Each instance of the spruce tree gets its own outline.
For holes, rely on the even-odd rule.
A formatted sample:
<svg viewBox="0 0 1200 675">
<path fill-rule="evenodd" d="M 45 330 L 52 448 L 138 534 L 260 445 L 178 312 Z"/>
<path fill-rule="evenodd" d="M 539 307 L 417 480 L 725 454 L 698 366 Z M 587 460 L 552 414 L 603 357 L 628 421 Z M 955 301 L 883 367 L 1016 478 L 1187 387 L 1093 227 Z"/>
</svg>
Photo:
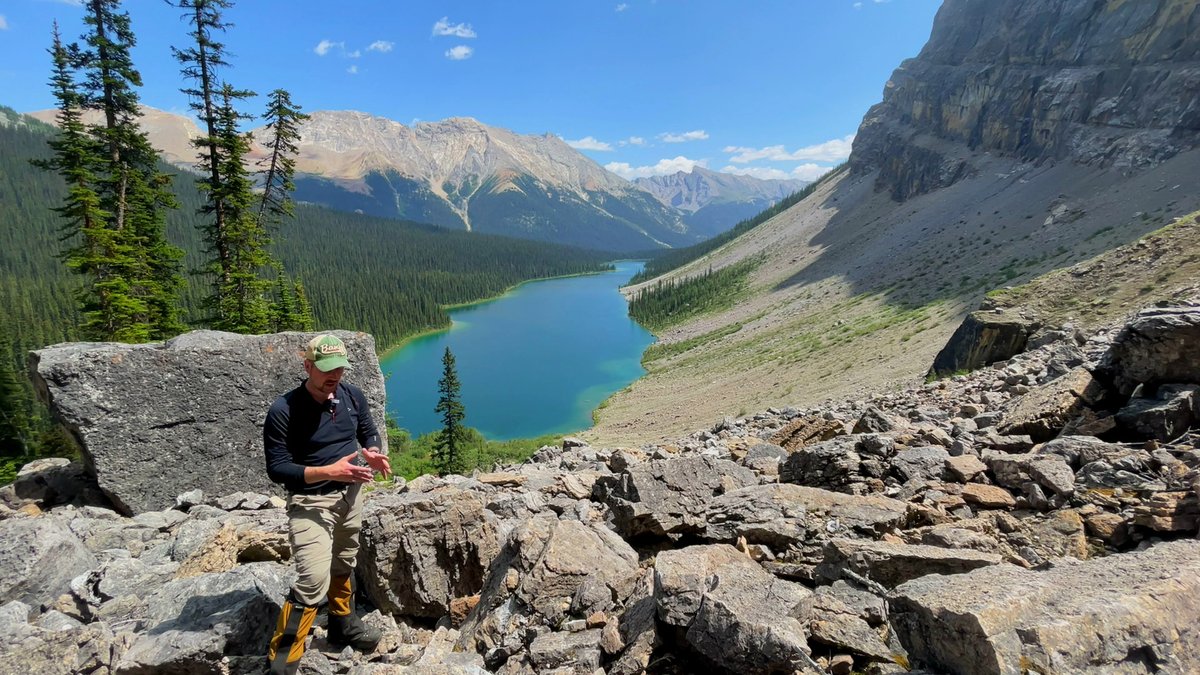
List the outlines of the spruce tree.
<svg viewBox="0 0 1200 675">
<path fill-rule="evenodd" d="M 137 266 L 136 251 L 130 241 L 129 233 L 110 228 L 111 213 L 107 211 L 99 187 L 105 160 L 103 147 L 89 131 L 81 118 L 86 98 L 75 82 L 74 65 L 83 60 L 77 47 L 64 45 L 55 23 L 51 51 L 54 66 L 51 85 L 58 107 L 57 120 L 60 133 L 49 141 L 53 155 L 48 159 L 34 164 L 62 175 L 67 184 L 68 192 L 63 204 L 54 209 L 65 221 L 61 237 L 69 244 L 61 256 L 69 269 L 84 276 L 85 282 L 78 295 L 82 318 L 81 332 L 86 339 L 100 340 L 142 341 L 148 337 L 148 327 L 139 320 L 146 312 L 146 305 L 132 294 L 133 269 Z"/>
<path fill-rule="evenodd" d="M 183 329 L 178 317 L 179 296 L 183 282 L 180 267 L 182 251 L 168 242 L 165 236 L 166 213 L 178 206 L 171 189 L 171 176 L 160 171 L 158 154 L 139 125 L 141 112 L 136 88 L 142 86 L 142 80 L 132 61 L 131 50 L 136 44 L 128 13 L 120 11 L 120 0 L 87 0 L 84 21 L 90 29 L 85 37 L 86 48 L 79 51 L 79 60 L 87 70 L 83 88 L 85 107 L 101 113 L 103 124 L 91 128 L 92 134 L 104 149 L 106 160 L 99 185 L 103 208 L 111 214 L 109 229 L 115 230 L 134 249 L 134 264 L 125 272 L 137 304 L 144 305 L 137 330 L 141 339 L 161 339 L 173 336 Z"/>
<path fill-rule="evenodd" d="M 316 323 L 313 312 L 312 306 L 308 298 L 307 293 L 301 280 L 297 279 L 294 284 L 297 318 L 297 326 L 296 330 L 305 331 L 310 331 L 315 330 Z"/>
<path fill-rule="evenodd" d="M 198 184 L 208 197 L 200 211 L 211 219 L 202 228 L 211 259 L 205 269 L 214 279 L 214 289 L 206 304 L 214 313 L 210 320 L 214 328 L 243 333 L 265 332 L 270 326 L 272 312 L 268 295 L 272 283 L 263 276 L 272 263 L 268 250 L 269 238 L 258 222 L 252 183 L 244 164 L 250 141 L 249 136 L 238 132 L 237 126 L 245 117 L 235 107 L 236 102 L 253 95 L 250 91 L 236 89 L 219 78 L 218 69 L 227 66 L 224 46 L 214 36 L 230 26 L 222 19 L 222 11 L 232 6 L 231 0 L 176 0 L 175 6 L 184 10 L 184 18 L 191 23 L 193 47 L 172 49 L 186 79 L 194 80 L 194 85 L 181 90 L 191 98 L 191 107 L 202 123 L 206 135 L 192 142 L 200 152 L 198 167 L 203 175 Z"/>
<path fill-rule="evenodd" d="M 227 267 L 219 277 L 214 306 L 217 310 L 213 326 L 218 329 L 241 333 L 263 333 L 271 329 L 270 281 L 263 275 L 274 263 L 268 251 L 269 236 L 256 217 L 252 179 L 244 163 L 250 147 L 250 136 L 239 131 L 238 124 L 243 117 L 233 106 L 234 100 L 245 95 L 226 84 L 221 89 L 221 103 L 218 109 L 218 170 L 221 177 L 220 190 L 210 192 L 210 199 L 222 203 L 225 216 L 224 237 L 228 252 Z"/>
<path fill-rule="evenodd" d="M 223 32 L 227 26 L 221 18 L 221 11 L 232 4 L 227 0 L 178 0 L 174 5 L 184 11 L 183 18 L 193 25 L 189 36 L 195 44 L 185 49 L 171 48 L 185 79 L 194 81 L 194 85 L 180 90 L 191 99 L 189 105 L 202 124 L 205 135 L 192 141 L 199 153 L 198 167 L 202 174 L 199 187 L 209 194 L 208 202 L 201 208 L 201 212 L 212 217 L 213 221 L 205 226 L 204 235 L 214 259 L 215 272 L 220 276 L 226 275 L 229 268 L 229 255 L 225 234 L 225 204 L 212 196 L 221 192 L 222 183 L 220 169 L 218 138 L 218 102 L 219 82 L 216 69 L 226 65 L 224 45 L 214 39 L 214 33 Z M 228 281 L 221 278 L 218 283 Z"/>
<path fill-rule="evenodd" d="M 281 88 L 271 92 L 265 117 L 267 137 L 263 141 L 271 153 L 259 161 L 259 174 L 262 179 L 262 192 L 259 205 L 258 220 L 263 227 L 268 228 L 293 215 L 294 207 L 291 195 L 294 190 L 295 158 L 298 151 L 297 144 L 300 138 L 299 125 L 310 117 L 300 112 L 300 108 L 291 101 L 289 93 Z"/>
<path fill-rule="evenodd" d="M 301 330 L 293 284 L 284 271 L 282 264 L 275 264 L 275 292 L 276 298 L 272 308 L 272 316 L 273 330 L 277 332 L 293 330 Z"/>
<path fill-rule="evenodd" d="M 460 385 L 456 371 L 455 359 L 448 346 L 443 355 L 443 372 L 438 388 L 440 396 L 434 411 L 442 414 L 443 427 L 433 446 L 433 462 L 440 475 L 463 472 L 466 467 L 466 455 L 469 440 L 463 422 L 465 418 L 465 411 L 460 399 Z"/>
</svg>

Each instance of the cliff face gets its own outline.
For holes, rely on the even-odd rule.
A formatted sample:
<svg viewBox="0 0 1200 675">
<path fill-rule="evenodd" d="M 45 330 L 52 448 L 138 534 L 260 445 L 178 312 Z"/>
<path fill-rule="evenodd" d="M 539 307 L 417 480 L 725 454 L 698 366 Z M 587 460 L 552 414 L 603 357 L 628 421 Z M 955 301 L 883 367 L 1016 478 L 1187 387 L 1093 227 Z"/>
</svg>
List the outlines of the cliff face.
<svg viewBox="0 0 1200 675">
<path fill-rule="evenodd" d="M 903 62 L 886 85 L 883 101 L 869 110 L 857 134 L 850 163 L 856 174 L 880 170 L 876 186 L 900 200 L 952 184 L 975 171 L 971 156 L 985 151 L 1033 162 L 1070 161 L 1098 166 L 1141 167 L 1156 164 L 1200 143 L 1200 5 L 1193 0 L 946 0 L 936 18 L 929 42 L 917 57 Z"/>
</svg>

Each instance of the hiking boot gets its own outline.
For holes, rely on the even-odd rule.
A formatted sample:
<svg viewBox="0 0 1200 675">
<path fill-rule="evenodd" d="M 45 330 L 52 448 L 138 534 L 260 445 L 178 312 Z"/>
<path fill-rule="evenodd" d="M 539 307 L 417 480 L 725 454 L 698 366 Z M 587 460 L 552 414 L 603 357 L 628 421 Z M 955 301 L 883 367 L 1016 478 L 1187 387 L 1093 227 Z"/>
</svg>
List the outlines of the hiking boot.
<svg viewBox="0 0 1200 675">
<path fill-rule="evenodd" d="M 348 645 L 361 652 L 366 653 L 372 652 L 382 638 L 382 633 L 379 629 L 368 626 L 356 614 L 338 615 L 330 613 L 328 619 L 328 625 L 327 638 L 329 642 L 342 645 Z"/>
<path fill-rule="evenodd" d="M 270 675 L 294 675 L 298 670 L 300 661 L 304 654 L 306 638 L 311 629 L 317 614 L 317 606 L 305 606 L 295 601 L 289 596 L 285 601 L 278 618 L 276 630 L 271 639 L 268 651 L 269 671 Z"/>
</svg>

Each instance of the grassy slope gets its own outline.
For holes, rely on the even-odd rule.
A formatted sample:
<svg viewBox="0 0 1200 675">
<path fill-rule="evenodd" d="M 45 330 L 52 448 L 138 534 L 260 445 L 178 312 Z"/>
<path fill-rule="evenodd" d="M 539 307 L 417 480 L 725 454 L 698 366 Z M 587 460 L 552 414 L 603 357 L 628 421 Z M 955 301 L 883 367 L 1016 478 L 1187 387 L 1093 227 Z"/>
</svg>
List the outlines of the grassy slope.
<svg viewBox="0 0 1200 675">
<path fill-rule="evenodd" d="M 648 375 L 608 401 L 589 437 L 596 443 L 624 443 L 672 438 L 720 419 L 773 406 L 808 405 L 829 397 L 851 397 L 919 382 L 948 336 L 986 292 L 1073 265 L 1133 241 L 1200 207 L 1200 195 L 1186 188 L 1200 169 L 1200 151 L 1192 151 L 1134 176 L 1072 165 L 1033 167 L 995 158 L 982 158 L 980 175 L 946 189 L 898 204 L 873 189 L 874 176 L 842 176 L 821 187 L 811 197 L 715 252 L 666 276 L 681 277 L 759 255 L 764 259 L 750 279 L 748 297 L 733 307 L 659 332 L 660 343 L 647 352 Z M 1112 280 L 1127 293 L 1149 299 L 1165 285 L 1197 278 L 1197 271 L 1185 265 L 1179 275 L 1160 282 L 1156 276 Z"/>
</svg>

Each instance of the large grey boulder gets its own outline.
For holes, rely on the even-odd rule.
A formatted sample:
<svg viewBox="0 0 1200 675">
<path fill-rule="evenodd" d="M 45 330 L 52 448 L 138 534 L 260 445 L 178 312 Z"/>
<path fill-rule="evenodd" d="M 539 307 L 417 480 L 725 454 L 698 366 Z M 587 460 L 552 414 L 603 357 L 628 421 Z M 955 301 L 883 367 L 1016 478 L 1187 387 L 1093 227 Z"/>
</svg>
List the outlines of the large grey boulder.
<svg viewBox="0 0 1200 675">
<path fill-rule="evenodd" d="M 476 492 L 448 486 L 424 493 L 372 493 L 364 507 L 359 573 L 366 594 L 378 608 L 392 614 L 437 619 L 448 614 L 451 599 L 477 594 L 482 588 L 487 571 L 500 549 L 497 518 L 486 506 L 485 498 Z"/>
<path fill-rule="evenodd" d="M 1153 308 L 1142 311 L 1120 332 L 1101 361 L 1100 372 L 1109 379 L 1120 394 L 1129 396 L 1140 383 L 1152 390 L 1165 383 L 1200 384 L 1200 306 L 1178 306 L 1163 308 Z"/>
<path fill-rule="evenodd" d="M 767 484 L 735 490 L 713 500 L 705 513 L 706 524 L 700 536 L 709 541 L 736 544 L 739 540 L 769 547 L 774 554 L 790 562 L 816 563 L 820 560 L 822 544 L 833 537 L 859 537 L 875 539 L 904 525 L 908 517 L 906 503 L 878 495 L 853 496 L 821 489 L 791 484 Z"/>
<path fill-rule="evenodd" d="M 117 343 L 68 343 L 31 352 L 30 369 L 40 395 L 79 443 L 86 464 L 102 490 L 124 514 L 171 508 L 177 495 L 198 488 L 213 496 L 236 492 L 279 493 L 266 477 L 261 432 L 266 412 L 276 398 L 303 381 L 302 350 L 313 334 L 294 333 L 248 336 L 212 331 L 193 331 L 163 343 L 133 345 Z M 346 342 L 353 367 L 345 379 L 364 389 L 379 431 L 385 428 L 385 390 L 372 336 L 344 331 L 335 333 Z"/>
<path fill-rule="evenodd" d="M 846 570 L 889 588 L 928 574 L 960 574 L 982 567 L 999 564 L 1002 559 L 996 554 L 966 549 L 952 549 L 935 546 L 842 539 L 835 539 L 826 544 L 824 561 L 816 568 L 817 576 L 831 582 L 841 578 Z"/>
<path fill-rule="evenodd" d="M 1011 357 L 1025 350 L 1029 336 L 1042 325 L 1037 320 L 1025 316 L 1014 310 L 975 311 L 966 317 L 934 360 L 930 373 L 940 377 L 963 371 L 970 371 Z"/>
<path fill-rule="evenodd" d="M 514 529 L 490 569 L 479 602 L 463 624 L 458 644 L 460 648 L 485 654 L 490 664 L 500 663 L 524 651 L 523 637 L 526 627 L 543 626 L 558 628 L 564 621 L 584 619 L 596 612 L 610 612 L 633 593 L 639 575 L 637 554 L 626 542 L 602 524 L 571 520 L 558 520 L 549 514 L 529 519 Z"/>
<path fill-rule="evenodd" d="M 1143 438 L 1152 438 L 1165 443 L 1177 439 L 1195 425 L 1200 412 L 1200 387 L 1193 385 L 1165 385 L 1158 388 L 1157 395 L 1153 398 L 1132 398 L 1116 415 L 1116 424 L 1119 429 L 1133 436 Z"/>
<path fill-rule="evenodd" d="M 218 672 L 223 657 L 264 655 L 280 608 L 294 578 L 294 572 L 276 563 L 252 563 L 224 573 L 208 574 L 169 582 L 146 596 L 146 612 L 140 623 L 145 626 L 113 668 L 114 675 L 147 675 L 151 673 L 179 673 L 188 675 Z"/>
<path fill-rule="evenodd" d="M 713 498 L 732 490 L 760 483 L 756 473 L 733 462 L 704 456 L 649 461 L 631 466 L 615 476 L 601 478 L 596 483 L 593 495 L 613 508 L 616 529 L 624 536 L 630 538 L 646 535 L 662 537 L 667 535 L 695 532 L 703 527 L 706 507 Z"/>
<path fill-rule="evenodd" d="M 686 629 L 686 640 L 695 649 L 721 666 L 734 672 L 775 673 L 792 673 L 810 664 L 807 633 L 801 622 L 791 616 L 793 609 L 812 593 L 801 585 L 777 578 L 734 548 L 724 545 L 690 547 L 661 553 L 656 560 L 655 594 L 660 621 Z"/>
<path fill-rule="evenodd" d="M 844 436 L 803 448 L 790 454 L 780 467 L 780 481 L 834 490 L 845 489 L 848 485 L 861 480 L 860 469 L 862 461 L 862 435 Z"/>
<path fill-rule="evenodd" d="M 0 674 L 56 675 L 102 674 L 109 673 L 114 652 L 118 650 L 118 644 L 110 627 L 103 622 L 53 629 L 45 628 L 24 623 L 10 623 L 0 626 Z"/>
<path fill-rule="evenodd" d="M 99 565 L 95 556 L 66 525 L 56 517 L 10 519 L 0 522 L 0 595 L 5 602 L 16 600 L 36 607 L 53 602 L 61 594 L 68 591 L 73 578 Z"/>
<path fill-rule="evenodd" d="M 1120 554 L 1077 563 L 1064 559 L 1048 570 L 1034 571 L 1010 565 L 998 565 L 955 576 L 929 575 L 897 587 L 889 599 L 892 624 L 915 665 L 957 674 L 1016 675 L 1027 672 L 1056 673 L 1099 672 L 1113 673 L 1200 672 L 1200 608 L 1194 600 L 1200 592 L 1200 542 L 1190 540 L 1159 544 L 1139 553 Z"/>
<path fill-rule="evenodd" d="M 23 466 L 11 486 L 14 494 L 18 499 L 38 501 L 43 507 L 52 506 L 73 501 L 77 503 L 104 503 L 104 497 L 98 493 L 92 480 L 82 465 L 64 458 L 46 458 L 33 461 Z"/>
<path fill-rule="evenodd" d="M 1099 404 L 1104 399 L 1105 389 L 1086 368 L 1078 367 L 1067 374 L 1037 387 L 1025 394 L 1013 399 L 1005 405 L 1003 421 L 998 430 L 1003 435 L 1029 435 L 1034 441 L 1046 441 L 1058 435 L 1071 420 L 1082 414 L 1088 407 Z"/>
</svg>

